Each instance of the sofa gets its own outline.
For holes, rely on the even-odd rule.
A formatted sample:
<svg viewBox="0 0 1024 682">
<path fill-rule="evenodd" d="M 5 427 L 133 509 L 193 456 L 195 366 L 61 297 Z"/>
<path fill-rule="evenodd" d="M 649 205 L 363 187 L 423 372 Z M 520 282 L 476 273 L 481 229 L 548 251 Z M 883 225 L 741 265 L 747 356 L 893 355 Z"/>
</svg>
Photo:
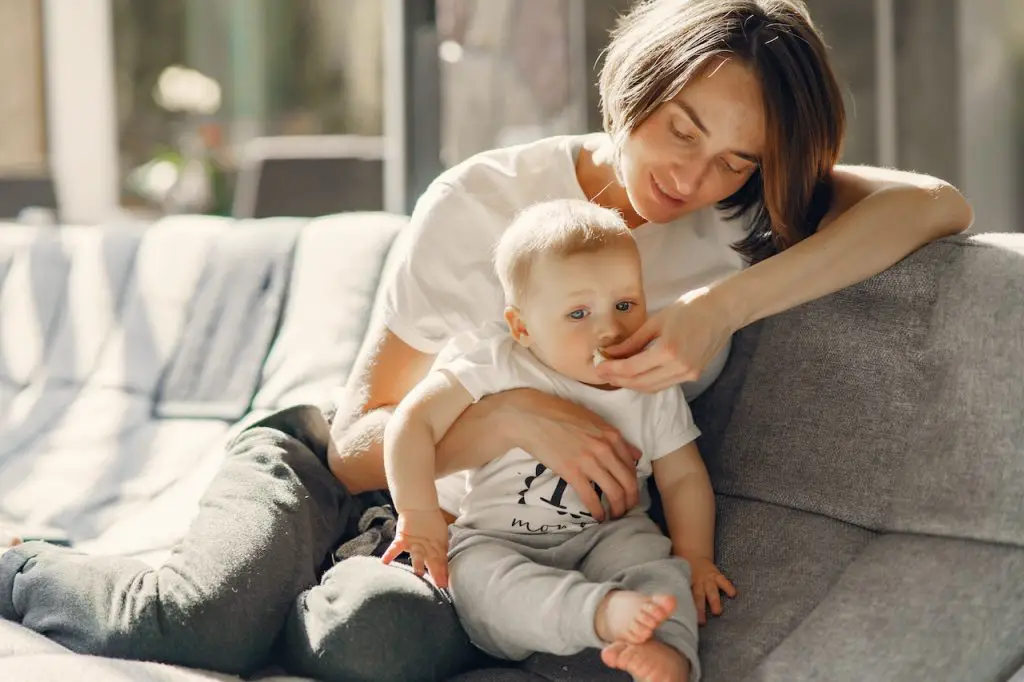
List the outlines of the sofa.
<svg viewBox="0 0 1024 682">
<path fill-rule="evenodd" d="M 741 592 L 700 634 L 705 682 L 886 681 L 1001 682 L 1024 674 L 1024 233 L 953 237 L 926 247 L 867 282 L 748 327 L 735 336 L 724 374 L 692 407 L 703 434 L 699 442 L 718 496 L 718 561 Z M 299 402 L 323 404 L 347 377 L 375 310 L 379 283 L 402 244 L 404 217 L 377 213 L 356 213 L 312 219 L 241 220 L 192 216 L 169 217 L 148 225 L 34 227 L 0 224 L 0 524 L 65 534 L 83 552 L 129 554 L 157 565 L 185 532 L 239 422 Z M 217 673 L 76 654 L 12 622 L 0 621 L 0 680 L 154 680 L 190 682 L 238 679 Z M 467 671 L 450 682 L 613 682 L 627 677 L 604 668 L 592 651 L 568 659 L 538 654 L 519 665 Z M 260 679 L 298 679 L 271 668 Z"/>
</svg>

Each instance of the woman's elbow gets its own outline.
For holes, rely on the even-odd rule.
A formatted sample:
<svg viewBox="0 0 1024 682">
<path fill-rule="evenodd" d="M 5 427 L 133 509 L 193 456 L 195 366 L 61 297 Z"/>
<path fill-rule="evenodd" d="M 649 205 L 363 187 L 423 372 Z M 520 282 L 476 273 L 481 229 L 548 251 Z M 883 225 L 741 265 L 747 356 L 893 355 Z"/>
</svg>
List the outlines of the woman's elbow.
<svg viewBox="0 0 1024 682">
<path fill-rule="evenodd" d="M 927 188 L 928 210 L 923 214 L 927 216 L 932 239 L 938 239 L 954 235 L 963 232 L 972 226 L 974 219 L 974 211 L 969 201 L 951 184 L 939 181 L 935 185 Z"/>
</svg>

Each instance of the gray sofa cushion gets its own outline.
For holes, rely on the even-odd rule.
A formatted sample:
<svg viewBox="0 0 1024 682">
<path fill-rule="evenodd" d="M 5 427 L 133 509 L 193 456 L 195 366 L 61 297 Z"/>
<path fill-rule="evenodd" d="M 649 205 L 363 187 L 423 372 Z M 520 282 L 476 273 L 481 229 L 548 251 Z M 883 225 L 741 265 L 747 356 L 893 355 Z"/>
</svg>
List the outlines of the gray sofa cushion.
<svg viewBox="0 0 1024 682">
<path fill-rule="evenodd" d="M 720 566 L 733 581 L 740 593 L 735 600 L 726 600 L 724 616 L 711 619 L 700 632 L 700 653 L 706 681 L 745 680 L 763 657 L 784 641 L 830 592 L 844 571 L 876 536 L 872 532 L 822 516 L 748 500 L 719 497 L 716 547 Z"/>
<path fill-rule="evenodd" d="M 256 390 L 263 364 L 278 328 L 291 271 L 295 240 L 306 221 L 275 219 L 260 223 L 242 221 L 218 235 L 211 247 L 182 331 L 181 342 L 160 385 L 154 411 L 156 416 L 169 418 L 198 417 L 236 421 L 246 414 Z"/>
<path fill-rule="evenodd" d="M 960 540 L 894 534 L 881 537 L 871 543 L 841 577 L 836 586 L 789 638 L 767 656 L 750 678 L 765 682 L 787 682 L 794 680 L 829 682 L 952 680 L 1004 680 L 1019 667 L 1024 650 L 1024 549 Z"/>
<path fill-rule="evenodd" d="M 301 402 L 319 404 L 329 401 L 333 392 L 345 383 L 365 336 L 383 267 L 395 236 L 407 221 L 403 217 L 377 213 L 354 213 L 312 220 L 304 229 L 296 247 L 294 272 L 280 329 L 264 366 L 259 389 L 253 403 L 257 410 L 267 410 Z"/>
<path fill-rule="evenodd" d="M 56 231 L 40 229 L 18 235 L 19 240 L 27 235 L 27 241 L 11 255 L 0 290 L 0 380 L 17 387 L 25 386 L 39 375 L 53 342 L 55 330 L 65 299 L 70 260 Z"/>
<path fill-rule="evenodd" d="M 702 447 L 717 491 L 817 513 L 875 530 L 924 533 L 1024 545 L 1024 420 L 1020 418 L 1024 392 L 1024 235 L 986 236 L 952 238 L 919 251 L 879 277 L 768 320 L 738 337 L 730 366 L 715 388 L 698 402 L 697 412 L 706 429 Z"/>
<path fill-rule="evenodd" d="M 122 308 L 112 332 L 108 336 L 95 370 L 88 378 L 89 384 L 152 397 L 162 377 L 179 346 L 188 316 L 189 306 L 194 299 L 208 255 L 216 242 L 219 233 L 232 227 L 227 219 L 205 216 L 179 216 L 160 220 L 147 229 L 138 248 L 131 277 L 122 296 Z"/>
<path fill-rule="evenodd" d="M 51 340 L 45 347 L 45 354 L 26 385 L 14 387 L 8 399 L 0 399 L 0 451 L 12 452 L 29 446 L 39 435 L 52 428 L 59 416 L 68 410 L 83 384 L 94 370 L 103 348 L 117 319 L 141 234 L 140 230 L 127 227 L 111 227 L 103 230 L 81 227 L 67 227 L 48 231 L 47 241 L 59 246 L 68 264 L 67 276 L 52 283 L 64 288 L 59 294 L 61 303 L 53 322 Z M 8 283 L 12 296 L 28 295 L 27 283 L 14 278 Z M 5 323 L 21 324 L 15 318 Z"/>
</svg>

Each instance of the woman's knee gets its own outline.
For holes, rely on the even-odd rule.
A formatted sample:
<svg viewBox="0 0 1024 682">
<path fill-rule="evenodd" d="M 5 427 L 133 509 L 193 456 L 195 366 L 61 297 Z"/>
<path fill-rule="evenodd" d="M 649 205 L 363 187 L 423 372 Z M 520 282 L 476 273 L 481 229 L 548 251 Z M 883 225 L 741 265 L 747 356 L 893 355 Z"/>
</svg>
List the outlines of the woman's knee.
<svg viewBox="0 0 1024 682">
<path fill-rule="evenodd" d="M 399 567 L 385 566 L 375 557 L 355 557 L 341 562 L 325 574 L 322 583 L 299 596 L 289 616 L 285 636 L 286 657 L 294 672 L 326 680 L 390 682 L 445 680 L 469 667 L 475 653 L 448 599 L 430 583 Z"/>
</svg>

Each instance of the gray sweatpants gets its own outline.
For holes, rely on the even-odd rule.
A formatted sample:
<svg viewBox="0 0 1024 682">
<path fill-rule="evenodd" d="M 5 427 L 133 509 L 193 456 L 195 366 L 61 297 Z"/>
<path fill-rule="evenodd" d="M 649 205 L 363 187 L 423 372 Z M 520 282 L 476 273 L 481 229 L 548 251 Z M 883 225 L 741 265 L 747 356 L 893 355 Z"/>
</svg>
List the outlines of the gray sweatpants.
<svg viewBox="0 0 1024 682">
<path fill-rule="evenodd" d="M 472 642 L 491 655 L 511 660 L 522 660 L 536 651 L 568 656 L 589 647 L 605 647 L 593 628 L 597 606 L 611 590 L 621 589 L 674 595 L 679 603 L 673 615 L 654 633 L 656 638 L 687 656 L 692 665 L 691 681 L 699 680 L 697 616 L 692 596 L 689 563 L 671 554 L 671 542 L 647 515 L 638 515 L 594 525 L 574 535 L 558 534 L 534 535 L 453 527 L 449 554 L 450 590 L 458 615 Z"/>
<path fill-rule="evenodd" d="M 365 556 L 345 560 L 317 578 L 326 556 L 353 527 L 359 504 L 333 477 L 325 464 L 330 430 L 320 410 L 303 405 L 271 415 L 242 432 L 229 447 L 224 464 L 202 500 L 198 516 L 167 562 L 157 569 L 135 560 L 111 556 L 91 556 L 38 542 L 27 543 L 0 554 L 0 617 L 18 622 L 79 653 L 151 660 L 247 675 L 276 660 L 295 673 L 319 679 L 352 682 L 432 682 L 446 679 L 466 668 L 475 653 L 444 595 L 410 572 Z"/>
</svg>

